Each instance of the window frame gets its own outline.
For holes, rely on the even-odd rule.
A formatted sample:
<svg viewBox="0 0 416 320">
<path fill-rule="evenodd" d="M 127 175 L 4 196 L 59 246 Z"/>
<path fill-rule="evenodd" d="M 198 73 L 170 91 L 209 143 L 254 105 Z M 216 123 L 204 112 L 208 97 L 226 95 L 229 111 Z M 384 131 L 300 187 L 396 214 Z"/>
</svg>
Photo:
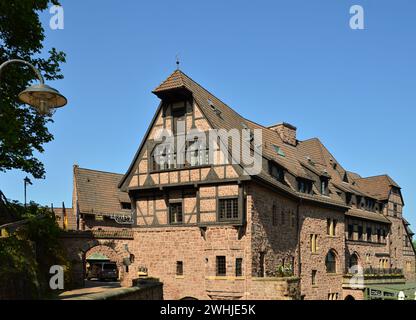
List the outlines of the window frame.
<svg viewBox="0 0 416 320">
<path fill-rule="evenodd" d="M 226 256 L 216 256 L 216 276 L 226 276 L 227 272 L 227 265 Z M 223 262 L 222 260 L 223 258 Z"/>
<path fill-rule="evenodd" d="M 184 210 L 183 200 L 170 200 L 169 203 L 169 211 L 168 209 L 169 217 L 169 225 L 180 225 L 184 224 L 184 213 L 183 208 Z M 181 220 L 180 222 L 176 221 L 172 221 L 172 211 L 171 211 L 173 206 L 177 206 L 180 205 L 181 207 Z M 177 219 L 178 218 L 174 219 L 177 220 Z"/>
<path fill-rule="evenodd" d="M 336 274 L 337 272 L 337 255 L 333 249 L 332 249 L 328 251 L 325 257 L 325 262 L 326 272 L 332 274 Z M 329 261 L 328 257 L 331 255 L 334 259 L 330 261 Z"/>
<path fill-rule="evenodd" d="M 284 183 L 285 177 L 285 171 L 283 167 L 276 163 L 272 161 L 269 161 L 269 174 L 276 180 L 282 183 Z M 277 175 L 273 174 L 273 168 L 275 168 L 277 173 Z"/>
<path fill-rule="evenodd" d="M 321 195 L 328 196 L 329 192 L 329 179 L 327 178 L 321 177 L 320 180 L 320 189 Z"/>
<path fill-rule="evenodd" d="M 228 196 L 224 197 L 218 197 L 217 206 L 217 221 L 222 222 L 235 222 L 240 220 L 240 204 L 239 197 L 237 196 Z M 235 201 L 237 205 L 236 207 L 237 213 L 237 217 L 234 217 L 233 213 L 234 207 L 235 206 L 232 206 L 231 213 L 231 217 L 229 218 L 226 217 L 227 216 L 227 211 L 225 211 L 225 217 L 222 217 L 221 216 L 221 203 L 224 201 L 231 201 L 231 200 Z M 227 205 L 224 207 L 227 208 Z"/>
<path fill-rule="evenodd" d="M 298 187 L 298 192 L 306 194 L 312 194 L 313 186 L 313 181 L 307 179 L 299 178 L 297 179 Z"/>
<path fill-rule="evenodd" d="M 184 266 L 183 261 L 176 261 L 176 276 L 183 276 L 184 274 L 184 268 L 183 268 Z"/>
<path fill-rule="evenodd" d="M 235 276 L 238 277 L 242 277 L 243 275 L 243 258 L 239 257 L 235 259 Z"/>
</svg>

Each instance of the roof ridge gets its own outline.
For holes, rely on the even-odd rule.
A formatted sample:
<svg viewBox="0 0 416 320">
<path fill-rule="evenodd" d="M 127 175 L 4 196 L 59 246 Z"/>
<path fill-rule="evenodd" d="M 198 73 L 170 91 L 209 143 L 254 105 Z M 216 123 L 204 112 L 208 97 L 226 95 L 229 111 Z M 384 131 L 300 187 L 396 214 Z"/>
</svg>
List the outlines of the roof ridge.
<svg viewBox="0 0 416 320">
<path fill-rule="evenodd" d="M 123 174 L 119 173 L 111 172 L 102 170 L 98 170 L 86 168 L 83 168 L 78 166 L 77 169 L 78 170 L 84 170 L 93 172 L 97 172 L 109 174 L 119 175 L 123 176 Z"/>
<path fill-rule="evenodd" d="M 388 174 L 377 174 L 379 175 L 375 175 L 366 177 L 362 177 L 356 180 L 368 179 L 382 177 L 389 177 Z"/>
</svg>

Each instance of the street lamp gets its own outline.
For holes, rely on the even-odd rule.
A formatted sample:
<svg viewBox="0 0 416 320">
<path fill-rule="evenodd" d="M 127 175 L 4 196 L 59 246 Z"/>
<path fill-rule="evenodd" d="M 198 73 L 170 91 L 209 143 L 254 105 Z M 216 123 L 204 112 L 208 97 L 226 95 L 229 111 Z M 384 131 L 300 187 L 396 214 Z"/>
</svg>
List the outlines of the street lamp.
<svg viewBox="0 0 416 320">
<path fill-rule="evenodd" d="M 32 185 L 32 183 L 30 179 L 26 176 L 23 181 L 24 181 L 24 205 L 26 209 L 27 203 L 27 195 L 26 197 L 27 193 L 26 191 L 27 189 L 27 185 Z"/>
<path fill-rule="evenodd" d="M 0 65 L 0 75 L 3 68 L 8 65 L 12 63 L 20 63 L 29 66 L 35 73 L 40 82 L 40 84 L 33 85 L 27 88 L 18 95 L 18 97 L 22 102 L 27 104 L 33 107 L 37 110 L 39 114 L 44 115 L 49 115 L 53 113 L 56 108 L 62 107 L 67 104 L 67 99 L 55 89 L 49 86 L 44 84 L 44 79 L 40 72 L 33 65 L 26 61 L 18 59 L 13 59 L 7 61 Z"/>
</svg>

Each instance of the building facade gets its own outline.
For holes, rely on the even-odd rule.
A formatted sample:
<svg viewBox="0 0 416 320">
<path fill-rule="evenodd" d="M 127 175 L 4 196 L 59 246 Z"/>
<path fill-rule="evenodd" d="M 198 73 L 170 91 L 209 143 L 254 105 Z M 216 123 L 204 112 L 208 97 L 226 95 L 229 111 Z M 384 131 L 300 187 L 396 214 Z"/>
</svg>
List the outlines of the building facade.
<svg viewBox="0 0 416 320">
<path fill-rule="evenodd" d="M 196 298 L 201 299 L 327 299 L 363 298 L 370 275 L 373 284 L 390 282 L 401 283 L 415 279 L 415 253 L 412 243 L 412 232 L 402 214 L 404 203 L 399 185 L 387 175 L 364 178 L 357 174 L 346 170 L 317 138 L 301 141 L 296 138 L 296 127 L 286 123 L 265 127 L 244 118 L 178 69 L 153 91 L 161 100 L 160 104 L 141 144 L 126 174 L 109 182 L 114 204 L 131 201 L 134 241 L 129 245 L 136 258 L 130 267 L 132 277 L 141 271 L 164 282 L 164 297 L 168 299 Z M 218 136 L 212 144 L 202 144 L 195 138 L 198 134 L 221 129 L 240 133 L 249 132 L 248 138 L 241 139 L 250 155 L 254 155 L 261 145 L 260 169 L 253 174 L 234 158 L 235 154 L 228 143 L 229 137 Z M 81 207 L 80 202 L 87 202 L 92 197 L 90 187 L 81 188 L 77 177 L 74 186 L 74 210 L 86 221 L 88 215 L 94 217 L 98 205 L 103 207 L 99 211 L 104 212 L 109 205 L 105 203 Z M 168 131 L 175 137 L 186 137 L 181 145 L 177 143 L 171 148 L 161 148 L 160 132 Z M 253 132 L 262 133 L 260 145 L 252 136 Z M 358 277 L 363 281 L 358 287 L 350 281 Z M 96 177 L 96 188 L 101 189 L 100 177 Z M 84 186 L 93 180 L 84 177 Z M 177 161 L 183 153 L 186 161 Z M 84 223 L 94 229 L 94 223 Z M 98 224 L 105 228 L 101 220 Z"/>
</svg>

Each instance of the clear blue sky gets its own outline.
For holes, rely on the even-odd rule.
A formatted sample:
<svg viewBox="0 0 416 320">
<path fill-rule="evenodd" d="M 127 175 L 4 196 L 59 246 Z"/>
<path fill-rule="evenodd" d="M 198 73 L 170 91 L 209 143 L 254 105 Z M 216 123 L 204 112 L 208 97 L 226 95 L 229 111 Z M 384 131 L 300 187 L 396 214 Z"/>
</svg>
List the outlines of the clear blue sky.
<svg viewBox="0 0 416 320">
<path fill-rule="evenodd" d="M 122 173 L 126 171 L 156 109 L 159 100 L 150 92 L 175 69 L 175 55 L 180 54 L 182 70 L 248 118 L 265 125 L 285 121 L 297 125 L 299 140 L 318 136 L 346 169 L 368 176 L 388 173 L 401 185 L 406 203 L 405 214 L 416 230 L 416 205 L 414 197 L 416 189 L 415 113 L 416 91 L 416 1 L 355 0 L 225 1 L 79 1 L 61 0 L 65 11 L 65 30 L 49 30 L 49 13 L 42 14 L 46 35 L 45 48 L 55 47 L 67 53 L 67 62 L 63 68 L 65 79 L 50 84 L 68 96 L 69 104 L 54 116 L 55 123 L 49 127 L 56 139 L 47 145 L 40 158 L 46 164 L 47 180 L 37 180 L 28 190 L 29 199 L 44 204 L 60 205 L 63 200 L 70 207 L 72 190 L 72 166 L 76 163 L 83 167 Z M 23 200 L 23 172 L 13 171 L 0 175 L 0 188 L 10 198 Z M 350 30 L 349 25 L 349 7 L 354 4 L 361 4 L 365 11 L 365 30 Z"/>
</svg>

